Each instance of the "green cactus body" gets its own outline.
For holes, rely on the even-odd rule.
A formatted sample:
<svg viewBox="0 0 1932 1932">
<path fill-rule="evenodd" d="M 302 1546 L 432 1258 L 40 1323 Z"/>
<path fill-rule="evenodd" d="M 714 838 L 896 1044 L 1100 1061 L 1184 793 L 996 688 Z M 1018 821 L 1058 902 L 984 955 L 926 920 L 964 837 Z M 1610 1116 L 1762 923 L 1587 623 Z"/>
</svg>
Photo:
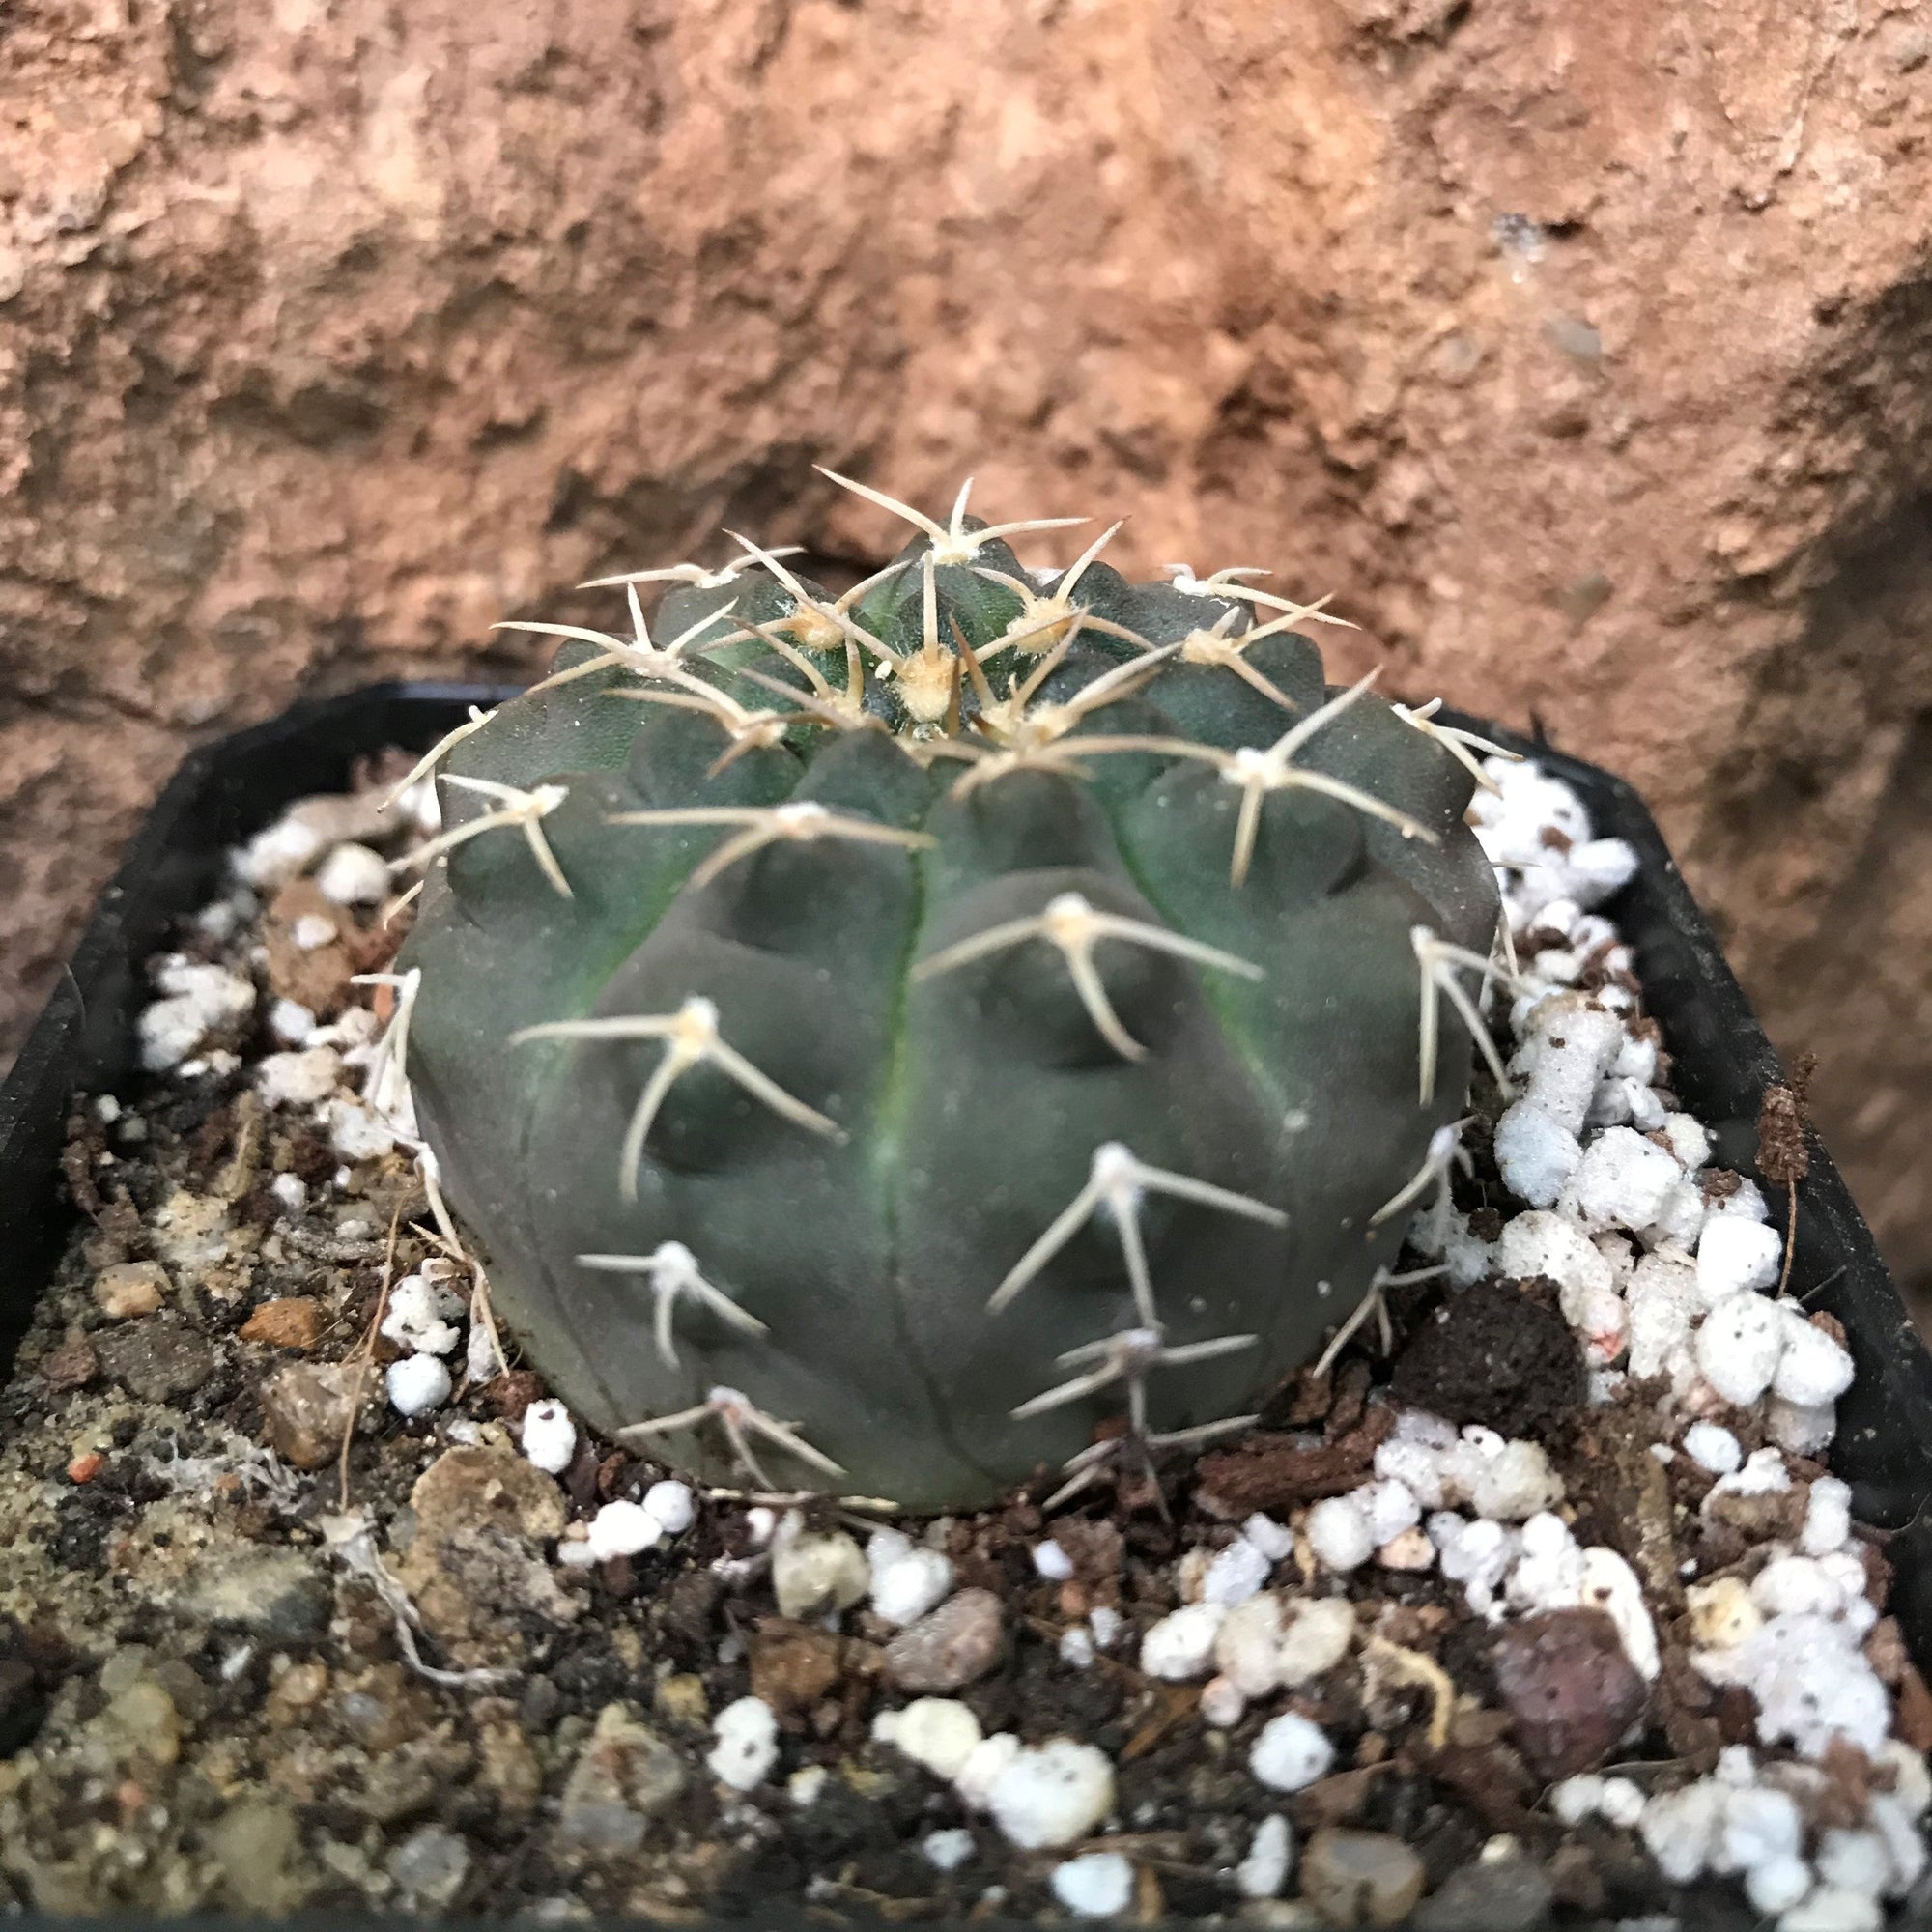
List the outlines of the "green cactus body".
<svg viewBox="0 0 1932 1932">
<path fill-rule="evenodd" d="M 1143 1448 L 1250 1409 L 1355 1306 L 1399 1247 L 1401 1219 L 1370 1220 L 1408 1181 L 1467 1091 L 1470 1037 L 1445 1010 L 1434 1097 L 1418 1104 L 1419 926 L 1486 956 L 1498 916 L 1493 875 L 1463 820 L 1472 780 L 1445 744 L 1368 694 L 1318 720 L 1287 768 L 1358 788 L 1406 823 L 1299 781 L 1245 788 L 1227 754 L 1255 756 L 1331 701 L 1315 645 L 1280 628 L 1225 660 L 1260 612 L 1234 597 L 1131 582 L 1090 560 L 1067 601 L 1079 618 L 1001 647 L 1015 624 L 1054 620 L 1056 609 L 1001 541 L 932 568 L 923 536 L 841 612 L 810 584 L 807 606 L 763 562 L 662 599 L 655 648 L 712 615 L 676 666 L 642 672 L 588 640 L 565 645 L 556 671 L 598 668 L 508 702 L 446 755 L 443 834 L 403 965 L 422 969 L 408 1055 L 417 1112 L 449 1196 L 487 1247 L 497 1312 L 560 1396 L 604 1432 L 684 1414 L 659 1443 L 698 1475 L 757 1478 L 883 1496 L 919 1511 L 980 1505 L 1040 1466 L 1075 1463 L 1115 1416 Z M 617 1037 L 526 1031 L 629 1018 L 659 1030 Z M 1230 874 L 1250 789 L 1259 805 L 1241 883 Z M 548 784 L 542 816 L 476 825 Z M 808 696 L 810 666 L 832 696 L 809 713 L 757 678 Z M 660 1092 L 634 1162 L 624 1153 L 654 1075 Z M 1093 1388 L 1016 1418 L 1043 1392 L 1085 1377 Z M 716 1388 L 741 1391 L 757 1412 L 703 1410 Z M 1054 1238 L 991 1311 L 995 1291 L 1050 1234 Z M 643 1260 L 668 1254 L 701 1278 L 649 1272 Z M 663 811 L 738 813 L 701 823 L 634 817 Z"/>
</svg>

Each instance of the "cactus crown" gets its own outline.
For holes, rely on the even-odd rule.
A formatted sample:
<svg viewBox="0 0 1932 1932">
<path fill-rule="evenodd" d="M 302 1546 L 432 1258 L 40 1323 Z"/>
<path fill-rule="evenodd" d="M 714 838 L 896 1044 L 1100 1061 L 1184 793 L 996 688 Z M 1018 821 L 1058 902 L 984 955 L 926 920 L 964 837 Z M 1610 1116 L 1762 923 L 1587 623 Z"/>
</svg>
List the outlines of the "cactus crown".
<svg viewBox="0 0 1932 1932">
<path fill-rule="evenodd" d="M 1382 1208 L 1444 1166 L 1431 1146 L 1463 1103 L 1498 908 L 1493 876 L 1462 818 L 1479 771 L 1464 736 L 1357 686 L 1331 692 L 1304 625 L 1340 620 L 1250 584 L 1241 569 L 1133 584 L 1101 559 L 1113 526 L 1059 572 L 1028 572 L 1007 542 L 1072 520 L 981 525 L 961 494 L 943 524 L 836 476 L 918 527 L 894 562 L 836 598 L 745 537 L 725 567 L 675 566 L 599 581 L 626 598 L 629 634 L 519 622 L 563 642 L 552 674 L 496 714 L 462 724 L 412 775 L 440 768 L 446 828 L 416 854 L 427 887 L 404 964 L 421 972 L 409 1050 L 414 1100 L 440 1175 L 491 1251 L 500 1307 L 559 1393 L 603 1429 L 638 1431 L 694 1468 L 866 1490 L 917 1509 L 975 1505 L 1048 1462 L 1074 1481 L 1231 1427 L 1388 1272 L 1401 1236 Z M 650 624 L 638 586 L 668 585 Z"/>
</svg>

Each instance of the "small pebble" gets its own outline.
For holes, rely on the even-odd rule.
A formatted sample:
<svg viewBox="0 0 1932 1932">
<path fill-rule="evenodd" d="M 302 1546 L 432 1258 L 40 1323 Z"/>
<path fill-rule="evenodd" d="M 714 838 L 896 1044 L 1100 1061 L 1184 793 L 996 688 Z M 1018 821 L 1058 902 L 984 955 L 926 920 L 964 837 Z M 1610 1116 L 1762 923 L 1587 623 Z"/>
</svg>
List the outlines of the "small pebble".
<svg viewBox="0 0 1932 1932">
<path fill-rule="evenodd" d="M 772 1577 L 780 1613 L 795 1620 L 827 1610 L 841 1611 L 862 1601 L 871 1585 L 871 1575 L 865 1556 L 854 1538 L 842 1532 L 815 1533 L 799 1530 L 796 1514 L 784 1518 L 773 1542 Z"/>
<path fill-rule="evenodd" d="M 123 1321 L 156 1313 L 163 1307 L 169 1283 L 166 1273 L 159 1264 L 151 1262 L 115 1264 L 100 1270 L 92 1284 L 92 1296 L 103 1315 L 112 1321 Z"/>
<path fill-rule="evenodd" d="M 427 1825 L 418 1829 L 387 1857 L 386 1869 L 403 1892 L 419 1908 L 440 1909 L 448 1906 L 462 1889 L 470 1866 L 470 1853 L 464 1839 L 442 1826 Z"/>
<path fill-rule="evenodd" d="M 577 1429 L 564 1404 L 554 1399 L 544 1399 L 530 1404 L 525 1412 L 521 1430 L 521 1441 L 525 1457 L 539 1469 L 556 1476 L 569 1467 L 576 1454 Z"/>
<path fill-rule="evenodd" d="M 1420 1897 L 1426 1870 L 1413 1849 L 1390 1834 L 1323 1827 L 1310 1838 L 1301 1861 L 1300 1880 L 1302 1893 L 1331 1926 L 1392 1927 L 1406 1919 Z"/>
<path fill-rule="evenodd" d="M 1599 1765 L 1647 1705 L 1646 1683 L 1632 1663 L 1610 1620 L 1593 1609 L 1553 1609 L 1505 1626 L 1496 1638 L 1492 1660 L 1498 1695 L 1514 1719 L 1518 1746 L 1542 1776 L 1552 1780 L 1570 1777 Z"/>
<path fill-rule="evenodd" d="M 900 1689 L 923 1692 L 955 1690 L 980 1679 L 995 1666 L 1004 1651 L 1003 1610 L 999 1598 L 982 1588 L 964 1589 L 889 1641 L 885 1656 L 887 1674 Z"/>
<path fill-rule="evenodd" d="M 1540 1932 L 1548 1925 L 1554 1889 L 1540 1863 L 1510 1837 L 1492 1838 L 1476 1861 L 1451 1873 L 1409 1921 L 1415 1932 Z"/>
</svg>

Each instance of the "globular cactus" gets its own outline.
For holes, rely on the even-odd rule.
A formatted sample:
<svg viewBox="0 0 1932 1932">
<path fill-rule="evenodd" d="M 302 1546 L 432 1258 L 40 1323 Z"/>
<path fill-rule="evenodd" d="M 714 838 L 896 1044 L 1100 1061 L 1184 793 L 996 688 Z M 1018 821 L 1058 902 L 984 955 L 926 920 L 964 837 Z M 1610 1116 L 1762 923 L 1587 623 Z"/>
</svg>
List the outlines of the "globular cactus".
<svg viewBox="0 0 1932 1932">
<path fill-rule="evenodd" d="M 1498 923 L 1494 876 L 1463 820 L 1477 768 L 1464 738 L 1366 692 L 1331 692 L 1303 625 L 1325 617 L 1244 583 L 1245 571 L 1134 584 L 1088 552 L 1063 573 L 1028 573 L 1004 539 L 1047 524 L 985 527 L 964 515 L 940 525 L 894 503 L 922 532 L 886 569 L 836 600 L 748 542 L 729 568 L 647 572 L 628 581 L 630 637 L 553 627 L 567 639 L 551 678 L 438 747 L 446 830 L 423 852 L 427 885 L 402 964 L 420 971 L 407 1058 L 417 1112 L 447 1193 L 487 1248 L 497 1311 L 559 1395 L 605 1432 L 632 1432 L 696 1473 L 884 1496 L 919 1511 L 980 1505 L 1046 1463 L 1081 1476 L 1232 1427 L 1360 1302 L 1400 1248 L 1404 1204 L 1440 1170 L 1470 1074 L 1473 1008 Z M 648 630 L 636 584 L 670 582 Z"/>
</svg>

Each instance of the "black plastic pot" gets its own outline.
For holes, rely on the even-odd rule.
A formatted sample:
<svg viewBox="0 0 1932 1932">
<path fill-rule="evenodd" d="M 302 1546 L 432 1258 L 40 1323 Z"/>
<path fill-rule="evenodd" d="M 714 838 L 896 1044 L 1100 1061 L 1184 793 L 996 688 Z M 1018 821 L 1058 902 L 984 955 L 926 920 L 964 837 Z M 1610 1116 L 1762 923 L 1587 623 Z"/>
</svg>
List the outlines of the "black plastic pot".
<svg viewBox="0 0 1932 1932">
<path fill-rule="evenodd" d="M 74 1098 L 139 1081 L 135 1030 L 146 958 L 166 945 L 173 923 L 217 895 L 227 852 L 302 795 L 345 786 L 355 758 L 392 744 L 419 750 L 461 720 L 469 703 L 494 703 L 513 694 L 504 688 L 392 682 L 294 708 L 268 724 L 216 741 L 188 756 L 143 825 L 0 1094 L 0 1373 L 7 1371 L 74 1219 L 57 1176 L 66 1122 Z M 1916 1657 L 1932 1665 L 1932 1364 L 1892 1286 L 1870 1234 L 1828 1154 L 1813 1141 L 1810 1177 L 1802 1184 L 1793 1291 L 1844 1322 L 1859 1377 L 1842 1405 L 1833 1465 L 1853 1487 L 1858 1519 L 1892 1531 L 1893 1606 Z M 1580 792 L 1600 834 L 1629 839 L 1641 858 L 1639 874 L 1606 910 L 1634 948 L 1648 1008 L 1662 1027 L 1682 1102 L 1711 1129 L 1720 1163 L 1752 1172 L 1757 1111 L 1766 1087 L 1783 1078 L 1779 1065 L 1640 797 L 1618 778 L 1481 721 L 1448 718 L 1529 753 Z M 1725 1904 L 1697 1924 L 1751 1924 L 1751 1915 Z"/>
</svg>

